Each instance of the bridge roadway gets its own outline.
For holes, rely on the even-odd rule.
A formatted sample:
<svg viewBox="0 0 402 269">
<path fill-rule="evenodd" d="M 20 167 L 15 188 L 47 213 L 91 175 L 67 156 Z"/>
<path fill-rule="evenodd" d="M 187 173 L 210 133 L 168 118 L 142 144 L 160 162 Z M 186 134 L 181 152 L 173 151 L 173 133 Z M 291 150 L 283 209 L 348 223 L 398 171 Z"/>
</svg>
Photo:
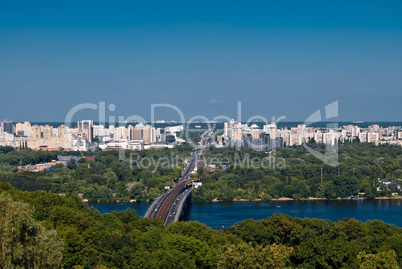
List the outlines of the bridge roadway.
<svg viewBox="0 0 402 269">
<path fill-rule="evenodd" d="M 174 189 L 161 195 L 156 198 L 147 211 L 145 215 L 145 217 L 149 218 L 153 218 L 157 217 L 158 214 L 159 209 L 167 198 L 178 186 L 181 182 L 186 180 L 189 178 L 189 174 L 193 171 L 197 164 L 199 155 L 200 155 L 202 151 L 201 148 L 197 148 L 196 151 L 191 159 L 189 164 L 185 169 L 182 174 L 182 176 L 179 180 L 179 182 L 174 188 Z M 180 193 L 175 192 L 172 194 L 176 195 Z M 160 217 L 157 218 L 161 219 L 163 221 L 165 220 Z"/>
<path fill-rule="evenodd" d="M 191 193 L 193 189 L 192 185 L 191 187 L 186 189 L 180 194 L 177 197 L 170 209 L 165 221 L 165 226 L 166 226 L 172 222 L 178 221 L 182 213 L 182 210 L 186 202 L 188 197 Z"/>
<path fill-rule="evenodd" d="M 187 183 L 191 183 L 194 179 L 189 179 L 179 182 L 178 184 L 169 194 L 164 201 L 160 207 L 157 212 L 156 217 L 164 222 L 167 218 L 168 220 L 169 214 L 168 216 L 171 206 L 176 203 L 176 198 L 179 194 L 183 192 L 183 191 L 186 187 Z M 171 214 L 170 217 L 172 217 Z"/>
<path fill-rule="evenodd" d="M 184 202 L 192 191 L 192 188 L 188 189 L 183 193 L 186 188 L 187 184 L 193 181 L 193 180 L 189 178 L 190 173 L 194 170 L 197 164 L 198 159 L 204 150 L 208 139 L 211 135 L 213 131 L 206 131 L 201 137 L 201 143 L 197 148 L 191 159 L 189 165 L 185 169 L 179 179 L 179 181 L 176 185 L 172 190 L 161 195 L 155 199 L 146 213 L 144 217 L 151 218 L 157 218 L 163 221 L 167 225 L 173 221 L 177 221 L 181 213 Z"/>
</svg>

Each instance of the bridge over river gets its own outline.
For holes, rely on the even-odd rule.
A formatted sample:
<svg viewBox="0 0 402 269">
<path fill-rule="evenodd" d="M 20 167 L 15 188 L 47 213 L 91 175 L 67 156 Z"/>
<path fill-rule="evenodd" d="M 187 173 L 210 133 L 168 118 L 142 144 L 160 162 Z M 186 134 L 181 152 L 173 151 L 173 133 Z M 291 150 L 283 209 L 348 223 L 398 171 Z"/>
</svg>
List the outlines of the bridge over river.
<svg viewBox="0 0 402 269">
<path fill-rule="evenodd" d="M 183 172 L 177 183 L 174 186 L 172 190 L 161 195 L 157 197 L 146 212 L 145 217 L 150 218 L 157 218 L 164 222 L 165 226 L 174 221 L 178 221 L 182 213 L 183 208 L 193 189 L 192 184 L 193 181 L 198 180 L 189 178 L 191 172 L 196 168 L 199 161 L 206 149 L 208 145 L 208 140 L 212 135 L 214 129 L 209 130 L 202 134 L 201 141 L 199 145 L 196 149 L 188 165 Z"/>
</svg>

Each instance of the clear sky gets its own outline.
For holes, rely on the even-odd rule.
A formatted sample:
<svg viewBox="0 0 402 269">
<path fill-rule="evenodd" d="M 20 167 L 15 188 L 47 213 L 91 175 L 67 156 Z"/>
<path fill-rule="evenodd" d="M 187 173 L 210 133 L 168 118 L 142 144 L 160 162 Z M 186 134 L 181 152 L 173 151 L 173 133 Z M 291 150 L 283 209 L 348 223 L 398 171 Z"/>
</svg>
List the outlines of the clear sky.
<svg viewBox="0 0 402 269">
<path fill-rule="evenodd" d="M 202 115 L 210 119 L 217 115 L 237 116 L 237 102 L 242 101 L 242 119 L 256 115 L 268 117 L 285 115 L 288 121 L 302 121 L 315 111 L 334 101 L 339 100 L 339 120 L 388 121 L 402 121 L 402 1 L 205 1 L 53 1 L 0 1 L 0 119 L 38 121 L 63 121 L 68 111 L 77 104 L 105 102 L 116 104 L 116 110 L 108 115 L 122 116 L 139 115 L 149 120 L 151 104 L 168 103 L 179 107 L 187 119 L 195 115 Z M 166 109 L 157 111 L 156 119 L 176 119 L 176 112 Z M 74 119 L 96 118 L 96 112 L 80 111 Z"/>
</svg>

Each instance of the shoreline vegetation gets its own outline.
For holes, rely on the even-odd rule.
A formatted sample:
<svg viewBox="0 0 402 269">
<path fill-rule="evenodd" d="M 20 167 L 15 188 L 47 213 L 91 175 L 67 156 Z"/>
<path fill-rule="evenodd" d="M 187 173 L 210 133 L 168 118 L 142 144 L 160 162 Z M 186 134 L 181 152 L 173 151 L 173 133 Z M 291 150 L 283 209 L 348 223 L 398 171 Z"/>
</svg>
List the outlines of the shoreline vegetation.
<svg viewBox="0 0 402 269">
<path fill-rule="evenodd" d="M 252 200 L 246 199 L 234 199 L 231 201 L 226 201 L 218 200 L 217 198 L 213 199 L 210 203 L 229 202 L 264 202 L 262 203 L 269 202 L 293 201 L 332 201 L 341 200 L 345 201 L 352 200 L 349 198 L 343 198 L 339 197 L 335 199 L 329 198 L 325 198 L 313 197 L 297 199 L 292 198 L 288 197 L 281 197 L 279 198 L 274 198 L 270 200 L 266 201 L 262 201 L 261 198 L 256 199 Z M 97 200 L 99 201 L 88 201 L 88 199 L 82 199 L 83 204 L 84 203 L 136 203 L 151 204 L 152 202 L 153 201 L 148 201 L 144 202 L 133 200 L 119 200 L 103 201 Z M 402 199 L 402 196 L 394 196 L 390 197 L 375 197 L 374 200 L 397 200 Z M 373 200 L 362 197 L 355 200 Z M 194 202 L 194 204 L 200 204 L 207 203 L 209 202 Z"/>
</svg>

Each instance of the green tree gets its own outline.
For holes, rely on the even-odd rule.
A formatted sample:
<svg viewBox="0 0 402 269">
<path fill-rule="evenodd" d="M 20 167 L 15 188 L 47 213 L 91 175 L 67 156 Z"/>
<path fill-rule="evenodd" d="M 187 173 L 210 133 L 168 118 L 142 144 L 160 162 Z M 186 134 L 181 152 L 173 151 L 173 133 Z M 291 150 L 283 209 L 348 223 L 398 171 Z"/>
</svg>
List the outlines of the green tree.
<svg viewBox="0 0 402 269">
<path fill-rule="evenodd" d="M 389 269 L 396 269 L 400 268 L 396 260 L 396 255 L 394 250 L 389 250 L 391 251 L 384 252 L 380 252 L 376 254 L 368 254 L 364 251 L 359 253 L 358 258 L 359 268 L 364 269 L 373 269 L 378 268 L 378 269 L 382 268 Z"/>
<path fill-rule="evenodd" d="M 67 163 L 67 168 L 71 170 L 73 170 L 77 167 L 76 160 L 74 158 L 70 158 L 69 162 L 68 160 Z"/>
<path fill-rule="evenodd" d="M 56 231 L 49 231 L 32 218 L 32 213 L 28 205 L 20 202 L 15 202 L 9 197 L 0 194 L 0 268 L 62 268 L 63 248 L 63 243 L 58 237 Z"/>
<path fill-rule="evenodd" d="M 253 247 L 252 243 L 242 243 L 235 245 L 226 245 L 221 248 L 220 258 L 218 262 L 218 268 L 233 269 L 265 268 L 270 268 L 274 269 L 281 268 L 285 268 L 289 261 L 289 257 L 292 251 L 292 248 L 288 248 L 282 245 L 278 245 L 274 244 L 263 247 L 259 245 Z"/>
</svg>

